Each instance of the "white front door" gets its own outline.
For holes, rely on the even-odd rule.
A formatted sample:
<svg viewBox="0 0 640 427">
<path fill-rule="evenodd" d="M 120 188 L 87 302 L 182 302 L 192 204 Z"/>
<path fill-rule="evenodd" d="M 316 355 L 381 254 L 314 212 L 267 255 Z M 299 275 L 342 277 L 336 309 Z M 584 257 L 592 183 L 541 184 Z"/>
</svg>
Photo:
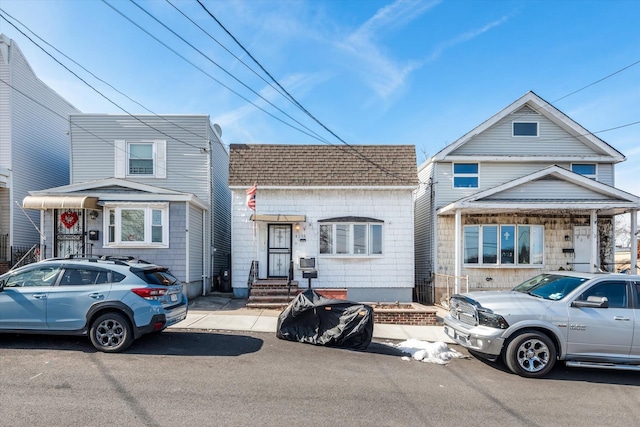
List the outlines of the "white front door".
<svg viewBox="0 0 640 427">
<path fill-rule="evenodd" d="M 580 272 L 591 272 L 592 270 L 590 265 L 591 259 L 591 226 L 575 226 L 573 234 L 574 236 L 574 270 Z"/>
</svg>

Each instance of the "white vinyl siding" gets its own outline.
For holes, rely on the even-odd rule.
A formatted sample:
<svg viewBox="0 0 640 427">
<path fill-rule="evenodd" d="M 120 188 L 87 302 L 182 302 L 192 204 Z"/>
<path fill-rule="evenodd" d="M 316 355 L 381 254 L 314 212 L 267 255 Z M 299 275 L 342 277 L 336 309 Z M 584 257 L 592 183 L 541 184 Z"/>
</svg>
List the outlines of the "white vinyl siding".
<svg viewBox="0 0 640 427">
<path fill-rule="evenodd" d="M 439 162 L 434 164 L 435 205 L 438 208 L 459 199 L 500 185 L 551 166 L 551 163 L 543 162 L 484 162 L 479 165 L 482 174 L 479 188 L 453 188 L 452 162 Z M 576 195 L 570 192 L 579 187 L 569 183 L 561 184 L 565 187 L 555 187 L 556 181 L 550 180 L 541 180 L 526 184 L 543 196 L 548 197 L 553 192 L 566 187 L 566 195 Z M 613 186 L 612 177 L 613 165 L 607 164 L 598 164 L 598 181 Z M 500 195 L 508 194 L 515 197 L 526 198 L 534 195 L 523 192 L 519 195 L 515 195 L 524 187 L 520 186 L 509 193 L 500 193 Z M 570 170 L 570 163 L 557 163 L 561 167 Z M 592 194 L 590 197 L 599 197 Z M 577 191 L 585 191 L 583 188 Z M 559 195 L 564 194 L 560 191 Z"/>
<path fill-rule="evenodd" d="M 542 115 L 525 115 L 513 114 L 505 117 L 490 128 L 471 138 L 464 144 L 449 154 L 453 156 L 493 155 L 498 156 L 538 156 L 542 154 L 546 156 L 571 156 L 579 159 L 607 155 L 603 152 L 597 151 Z M 539 123 L 537 137 L 513 136 L 513 121 L 528 122 L 526 121 L 535 121 Z M 531 144 L 525 143 L 531 140 Z"/>
</svg>

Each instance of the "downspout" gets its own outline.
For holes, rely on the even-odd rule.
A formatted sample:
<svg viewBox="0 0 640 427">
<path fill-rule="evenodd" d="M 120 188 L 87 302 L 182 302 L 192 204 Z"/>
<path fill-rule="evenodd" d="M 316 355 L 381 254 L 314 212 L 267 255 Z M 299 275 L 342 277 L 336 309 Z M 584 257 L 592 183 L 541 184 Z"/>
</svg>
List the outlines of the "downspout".
<svg viewBox="0 0 640 427">
<path fill-rule="evenodd" d="M 631 236 L 630 259 L 630 274 L 637 275 L 638 251 L 638 238 L 637 215 L 637 210 L 635 209 L 630 212 L 631 226 Z"/>
<path fill-rule="evenodd" d="M 202 235 L 202 296 L 206 296 L 206 278 L 207 262 L 208 256 L 206 250 L 207 245 L 206 244 L 206 237 L 207 233 L 205 231 Z M 206 210 L 202 210 L 202 223 L 206 231 Z"/>
<path fill-rule="evenodd" d="M 185 256 L 186 266 L 185 279 L 186 283 L 190 283 L 190 230 L 189 232 L 190 225 L 189 221 L 190 213 L 190 209 L 189 202 L 185 202 L 185 210 L 186 242 L 185 246 L 186 250 Z"/>
</svg>

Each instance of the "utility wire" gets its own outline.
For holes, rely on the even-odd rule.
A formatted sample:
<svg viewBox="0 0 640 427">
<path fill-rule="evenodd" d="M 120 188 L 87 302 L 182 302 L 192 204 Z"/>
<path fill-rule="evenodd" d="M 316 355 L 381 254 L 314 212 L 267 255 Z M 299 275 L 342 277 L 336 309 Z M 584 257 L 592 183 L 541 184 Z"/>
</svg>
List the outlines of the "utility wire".
<svg viewBox="0 0 640 427">
<path fill-rule="evenodd" d="M 105 139 L 94 133 L 88 129 L 76 123 L 72 123 L 67 115 L 63 115 L 44 104 L 23 91 L 17 88 L 0 77 L 0 82 L 15 91 L 22 95 L 31 101 L 55 115 L 63 119 L 68 122 L 75 127 L 87 133 L 92 136 L 98 140 L 102 141 L 115 148 L 113 149 L 118 149 L 113 141 Z M 208 178 L 204 180 L 200 178 L 182 174 L 178 173 L 172 171 L 172 175 L 173 174 L 187 178 L 191 180 L 195 180 L 204 182 L 208 182 Z M 200 146 L 195 148 L 201 148 Z"/>
<path fill-rule="evenodd" d="M 350 149 L 354 155 L 389 175 L 402 181 L 404 179 L 395 173 L 380 165 L 360 152 L 353 146 L 348 143 L 323 123 L 308 110 L 289 93 L 244 46 L 206 7 L 200 0 L 196 0 L 207 13 L 234 41 L 260 68 L 286 95 L 297 107 L 339 141 Z"/>
<path fill-rule="evenodd" d="M 5 18 L 5 20 L 30 41 L 47 55 L 90 88 L 106 100 L 118 108 L 137 121 L 146 126 L 171 139 L 175 139 L 175 138 L 159 129 L 156 128 L 146 123 L 137 116 L 131 113 L 105 95 L 68 67 L 50 53 L 28 35 Z M 179 141 L 187 145 L 199 149 L 204 148 L 184 141 Z"/>
<path fill-rule="evenodd" d="M 115 11 L 149 36 L 194 67 L 224 87 L 261 110 L 285 124 L 317 140 L 324 142 L 323 138 L 303 124 L 275 105 L 270 101 L 241 81 L 218 64 L 200 50 L 159 20 L 149 12 L 139 5 L 133 0 L 129 0 L 138 8 L 197 52 L 210 62 L 254 94 L 293 121 L 308 131 L 308 133 L 286 122 L 278 117 L 255 104 L 208 73 L 204 71 L 201 67 L 197 66 L 175 50 L 159 39 L 105 0 L 101 0 Z"/>
<path fill-rule="evenodd" d="M 48 42 L 37 34 L 22 22 L 1 8 L 0 11 L 2 12 L 21 25 L 34 36 L 42 42 L 79 67 L 97 80 L 106 85 L 118 93 L 156 117 L 161 119 L 170 124 L 184 131 L 204 140 L 208 140 L 208 137 L 196 133 L 189 129 L 183 127 L 176 123 L 172 122 L 165 117 L 159 115 L 142 104 L 118 89 L 103 79 L 99 77 L 82 65 Z M 0 15 L 2 18 L 16 29 L 22 33 L 13 23 L 8 20 L 4 16 Z"/>
</svg>

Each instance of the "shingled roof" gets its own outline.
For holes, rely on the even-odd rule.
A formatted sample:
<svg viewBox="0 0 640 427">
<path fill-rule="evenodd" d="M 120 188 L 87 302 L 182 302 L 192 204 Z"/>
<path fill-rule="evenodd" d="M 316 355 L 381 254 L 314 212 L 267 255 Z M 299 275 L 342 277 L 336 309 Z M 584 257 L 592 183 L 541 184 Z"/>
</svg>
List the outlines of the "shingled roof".
<svg viewBox="0 0 640 427">
<path fill-rule="evenodd" d="M 278 145 L 256 144 L 231 144 L 230 151 L 229 186 L 249 186 L 255 182 L 260 186 L 399 186 L 413 186 L 418 184 L 415 146 L 405 145 Z"/>
</svg>

